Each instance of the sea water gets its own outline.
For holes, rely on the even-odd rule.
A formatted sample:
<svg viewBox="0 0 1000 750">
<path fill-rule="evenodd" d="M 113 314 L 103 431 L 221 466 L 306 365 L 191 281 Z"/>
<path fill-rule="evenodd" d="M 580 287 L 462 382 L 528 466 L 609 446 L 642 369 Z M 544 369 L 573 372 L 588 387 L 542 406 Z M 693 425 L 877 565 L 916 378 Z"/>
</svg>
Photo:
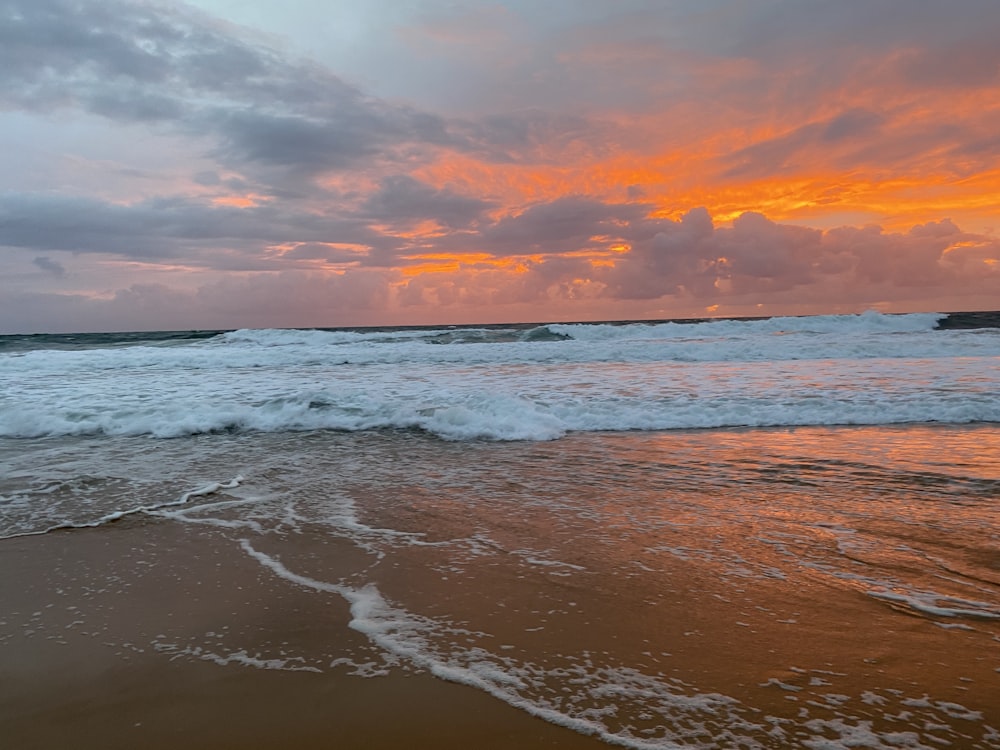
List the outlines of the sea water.
<svg viewBox="0 0 1000 750">
<path fill-rule="evenodd" d="M 370 680 L 393 670 L 425 671 L 472 687 L 549 721 L 628 747 L 1000 747 L 1000 329 L 994 315 L 865 315 L 745 320 L 367 330 L 292 330 L 0 337 L 0 538 L 115 530 L 119 522 L 192 527 L 259 567 L 262 585 L 339 601 L 361 646 L 332 629 L 323 647 L 253 633 L 249 612 L 235 614 L 233 628 L 199 633 L 165 626 L 141 645 L 173 658 L 211 660 L 221 668 L 345 672 Z"/>
</svg>

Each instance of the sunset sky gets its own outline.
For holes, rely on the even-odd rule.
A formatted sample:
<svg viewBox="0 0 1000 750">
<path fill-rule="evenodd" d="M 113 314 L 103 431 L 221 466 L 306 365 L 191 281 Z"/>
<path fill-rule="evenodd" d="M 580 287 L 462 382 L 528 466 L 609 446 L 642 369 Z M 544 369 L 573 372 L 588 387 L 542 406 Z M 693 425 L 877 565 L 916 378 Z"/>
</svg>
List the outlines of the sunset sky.
<svg viewBox="0 0 1000 750">
<path fill-rule="evenodd" d="M 0 0 L 0 332 L 335 326 L 585 320 L 1000 308 L 1000 3 L 995 0 L 457 0 L 199 0 L 194 3 L 50 0 Z"/>
</svg>

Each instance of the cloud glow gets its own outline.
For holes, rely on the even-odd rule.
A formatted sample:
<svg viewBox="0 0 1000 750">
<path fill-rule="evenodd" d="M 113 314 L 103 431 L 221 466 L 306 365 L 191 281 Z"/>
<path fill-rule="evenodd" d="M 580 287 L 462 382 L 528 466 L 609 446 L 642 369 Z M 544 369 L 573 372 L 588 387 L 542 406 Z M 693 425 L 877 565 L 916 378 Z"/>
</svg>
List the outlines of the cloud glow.
<svg viewBox="0 0 1000 750">
<path fill-rule="evenodd" d="M 602 2 L 552 6 L 508 1 L 497 5 L 372 2 L 337 33 L 354 58 L 323 52 L 311 22 L 320 9 L 306 0 L 295 1 L 271 29 L 269 4 L 109 1 L 94 7 L 68 0 L 12 0 L 0 8 L 0 128 L 9 147 L 0 174 L 0 330 L 12 332 L 141 328 L 210 328 L 619 319 L 682 316 L 997 308 L 1000 274 L 996 195 L 1000 193 L 1000 75 L 1000 6 L 984 0 L 913 4 L 903 0 L 837 4 L 770 0 L 755 5 L 718 0 L 695 12 L 687 2 Z"/>
</svg>

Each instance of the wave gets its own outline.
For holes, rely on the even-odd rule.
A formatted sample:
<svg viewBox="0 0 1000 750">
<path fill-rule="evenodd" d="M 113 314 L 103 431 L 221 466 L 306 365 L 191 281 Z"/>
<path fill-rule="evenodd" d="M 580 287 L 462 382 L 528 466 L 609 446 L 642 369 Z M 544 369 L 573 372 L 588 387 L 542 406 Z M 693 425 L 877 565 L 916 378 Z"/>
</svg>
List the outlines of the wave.
<svg viewBox="0 0 1000 750">
<path fill-rule="evenodd" d="M 438 345 L 461 344 L 494 344 L 524 342 L 542 342 L 566 340 L 572 337 L 554 330 L 552 325 L 501 325 L 482 327 L 457 326 L 442 328 L 410 328 L 399 330 L 368 329 L 352 330 L 308 329 L 243 329 L 222 334 L 216 342 L 225 345 L 240 345 L 249 344 L 267 347 L 283 346 L 287 347 L 302 346 L 320 347 L 367 343 L 373 345 L 413 342 Z"/>
<path fill-rule="evenodd" d="M 935 330 L 941 314 L 883 315 L 872 314 L 690 323 L 568 324 L 371 331 L 236 330 L 178 345 L 31 351 L 0 356 L 0 437 L 35 437 L 61 435 L 146 435 L 172 437 L 226 431 L 418 429 L 447 439 L 550 440 L 575 431 L 638 430 L 922 422 L 1000 422 L 997 398 L 1000 337 L 997 330 Z"/>
<path fill-rule="evenodd" d="M 874 311 L 858 314 L 782 317 L 751 319 L 707 319 L 701 320 L 597 323 L 559 323 L 431 328 L 334 330 L 330 329 L 245 329 L 220 334 L 218 341 L 225 344 L 254 344 L 262 346 L 326 346 L 364 342 L 381 343 L 418 341 L 423 343 L 444 344 L 576 341 L 638 340 L 718 337 L 781 333 L 813 333 L 842 334 L 869 333 L 911 333 L 933 331 L 948 315 L 944 313 L 885 314 Z"/>
<path fill-rule="evenodd" d="M 232 331 L 177 347 L 141 346 L 71 350 L 37 350 L 0 356 L 0 376 L 27 378 L 51 372 L 74 378 L 99 371 L 132 370 L 236 370 L 333 367 L 343 365 L 451 364 L 455 365 L 614 362 L 746 362 L 842 358 L 934 358 L 998 353 L 995 330 L 934 330 L 937 314 L 890 316 L 875 313 L 856 316 L 821 316 L 813 318 L 777 318 L 755 321 L 719 321 L 702 323 L 560 324 L 515 328 L 404 331 L 375 333 L 343 331 L 261 329 Z"/>
<path fill-rule="evenodd" d="M 183 331 L 126 332 L 106 333 L 44 334 L 28 334 L 0 335 L 0 353 L 11 353 L 47 349 L 73 351 L 103 348 L 113 348 L 143 346 L 176 346 L 217 337 L 224 332 L 217 330 L 190 330 Z"/>
<path fill-rule="evenodd" d="M 381 343 L 419 339 L 427 337 L 429 331 L 423 330 L 377 331 L 379 332 L 348 330 L 308 329 L 241 329 L 220 334 L 213 343 L 226 346 L 247 344 L 266 347 L 285 346 L 331 346 L 364 342 Z"/>
<path fill-rule="evenodd" d="M 687 322 L 672 322 L 609 324 L 550 324 L 546 326 L 550 331 L 578 340 L 639 339 L 744 336 L 755 334 L 813 333 L 818 334 L 911 333 L 933 331 L 947 314 L 939 313 L 885 314 L 869 311 L 861 314 L 762 318 L 758 319 L 722 319 Z"/>
<path fill-rule="evenodd" d="M 1000 328 L 1000 312 L 976 312 L 887 314 L 869 311 L 859 314 L 748 318 L 720 318 L 644 321 L 503 324 L 424 327 L 259 329 L 103 333 L 0 335 L 0 354 L 19 354 L 42 350 L 71 351 L 149 347 L 162 348 L 193 346 L 225 347 L 254 346 L 262 347 L 331 346 L 362 343 L 383 344 L 410 342 L 442 344 L 620 340 L 658 338 L 692 338 L 780 333 L 881 333 Z"/>
<path fill-rule="evenodd" d="M 329 430 L 353 432 L 390 429 L 417 429 L 447 440 L 543 441 L 557 439 L 571 432 L 624 431 L 651 431 L 685 429 L 938 423 L 959 424 L 1000 422 L 1000 404 L 988 391 L 980 393 L 935 393 L 916 398 L 865 392 L 833 399 L 818 393 L 790 392 L 783 398 L 754 398 L 742 393 L 701 398 L 681 394 L 655 399 L 619 396 L 583 399 L 574 396 L 534 398 L 507 394 L 478 393 L 414 402 L 405 397 L 308 393 L 274 398 L 258 404 L 206 403 L 194 399 L 166 402 L 150 407 L 81 410 L 77 409 L 28 408 L 14 409 L 0 423 L 0 437 L 28 438 L 67 435 L 147 435 L 163 439 L 222 432 L 271 432 Z"/>
</svg>

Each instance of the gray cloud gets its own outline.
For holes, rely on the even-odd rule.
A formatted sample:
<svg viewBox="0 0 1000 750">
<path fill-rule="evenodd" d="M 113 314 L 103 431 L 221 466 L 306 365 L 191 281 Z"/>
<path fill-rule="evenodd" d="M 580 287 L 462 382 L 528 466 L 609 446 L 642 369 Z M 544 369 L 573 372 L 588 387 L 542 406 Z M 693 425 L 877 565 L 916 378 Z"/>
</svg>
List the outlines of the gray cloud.
<svg viewBox="0 0 1000 750">
<path fill-rule="evenodd" d="M 440 117 L 373 99 L 317 65 L 306 62 L 289 62 L 270 50 L 239 39 L 220 24 L 190 8 L 111 0 L 97 4 L 60 0 L 10 0 L 0 7 L 0 107 L 38 112 L 72 108 L 124 122 L 160 122 L 193 136 L 210 136 L 219 142 L 213 153 L 230 167 L 284 169 L 292 179 L 308 179 L 322 172 L 356 166 L 407 143 L 459 145 Z"/>
<path fill-rule="evenodd" d="M 175 254 L 175 246 L 156 233 L 157 225 L 163 225 L 167 218 L 157 212 L 134 207 L 117 206 L 94 199 L 78 197 L 23 194 L 7 194 L 0 197 L 0 245 L 38 250 L 60 250 L 119 253 L 132 257 L 167 257 Z"/>
<path fill-rule="evenodd" d="M 299 271 L 287 271 L 254 275 L 248 278 L 234 278 L 207 284 L 193 290 L 180 290 L 156 283 L 137 283 L 118 289 L 107 298 L 96 298 L 79 294 L 25 293 L 0 294 L 0 328 L 3 332 L 60 331 L 162 330 L 169 329 L 226 329 L 246 327 L 293 327 L 307 325 L 361 325 L 370 321 L 374 312 L 384 308 L 394 276 L 388 272 L 357 270 L 346 277 Z"/>
<path fill-rule="evenodd" d="M 622 237 L 623 227 L 640 224 L 650 207 L 642 204 L 616 204 L 579 196 L 568 196 L 548 202 L 533 204 L 518 214 L 506 217 L 483 230 L 477 241 L 478 247 L 496 255 L 544 254 L 563 252 L 612 243 Z"/>
<path fill-rule="evenodd" d="M 349 263 L 362 264 L 367 257 L 354 250 L 339 245 L 335 243 L 325 243 L 307 242 L 299 244 L 282 254 L 282 260 L 316 260 L 340 264 Z"/>
<path fill-rule="evenodd" d="M 942 87 L 952 90 L 959 89 L 973 89 L 997 86 L 1000 81 L 1000 47 L 996 40 L 997 25 L 988 23 L 959 40 L 949 39 L 919 50 L 909 50 L 898 59 L 895 68 L 902 80 L 912 85 Z"/>
<path fill-rule="evenodd" d="M 127 320 L 131 328 L 218 328 L 256 326 L 355 325 L 382 323 L 391 308 L 440 315 L 443 308 L 475 312 L 493 304 L 491 315 L 502 316 L 504 310 L 551 304 L 584 317 L 600 305 L 648 301 L 658 309 L 671 304 L 701 307 L 712 303 L 752 310 L 757 302 L 798 305 L 802 300 L 856 310 L 885 301 L 906 300 L 910 305 L 959 307 L 954 290 L 960 289 L 964 299 L 983 304 L 1000 296 L 1000 274 L 993 259 L 1000 257 L 1000 240 L 966 232 L 947 220 L 920 225 L 905 233 L 886 232 L 877 227 L 818 230 L 775 223 L 758 214 L 744 214 L 730 227 L 716 227 L 705 209 L 694 209 L 676 221 L 638 216 L 619 225 L 619 234 L 632 242 L 630 251 L 614 256 L 614 265 L 596 264 L 586 257 L 548 257 L 540 261 L 524 260 L 519 274 L 485 264 L 466 264 L 454 272 L 417 275 L 401 286 L 398 271 L 353 266 L 340 276 L 289 270 L 229 277 L 186 292 L 155 284 L 131 284 L 102 300 L 76 295 L 0 294 L 0 317 L 6 330 L 64 329 L 70 320 L 75 330 L 114 329 Z M 289 252 L 302 258 L 350 261 L 355 256 L 346 249 L 305 242 Z M 614 203 L 606 207 L 607 215 L 619 215 Z"/>
<path fill-rule="evenodd" d="M 483 287 L 476 294 L 499 304 L 540 300 L 554 288 L 573 294 L 575 280 L 586 279 L 601 284 L 606 299 L 635 300 L 677 297 L 711 300 L 809 290 L 837 279 L 861 289 L 872 287 L 944 289 L 950 286 L 1000 292 L 1000 277 L 990 259 L 1000 257 L 1000 243 L 988 237 L 964 232 L 948 220 L 917 226 L 907 233 L 887 233 L 876 227 L 844 227 L 826 231 L 776 223 L 757 213 L 744 213 L 729 227 L 716 227 L 706 209 L 691 210 L 678 221 L 648 217 L 650 206 L 601 202 L 593 198 L 569 197 L 530 206 L 520 213 L 493 221 L 488 215 L 490 204 L 431 187 L 410 178 L 386 179 L 380 190 L 354 211 L 333 215 L 288 211 L 270 204 L 246 208 L 213 207 L 183 199 L 153 199 L 122 207 L 91 199 L 28 195 L 0 196 L 0 246 L 81 253 L 106 253 L 169 265 L 181 257 L 186 265 L 218 270 L 271 271 L 292 267 L 311 268 L 316 261 L 354 265 L 360 273 L 403 264 L 399 256 L 426 251 L 420 240 L 378 232 L 372 225 L 392 220 L 399 227 L 430 219 L 456 231 L 436 239 L 430 251 L 484 252 L 496 257 L 541 255 L 541 261 L 524 260 L 525 273 L 515 275 L 487 266 L 465 265 L 463 272 Z M 427 300 L 428 295 L 467 300 L 472 291 L 460 292 L 453 279 L 436 291 L 441 280 L 434 276 L 413 283 L 410 300 Z M 62 265 L 45 255 L 32 260 L 36 267 L 59 276 Z M 587 256 L 614 246 L 629 248 L 593 266 Z M 578 257 L 559 257 L 570 251 Z"/>
<path fill-rule="evenodd" d="M 630 252 L 619 260 L 613 268 L 600 274 L 600 279 L 608 285 L 607 296 L 624 299 L 650 299 L 692 291 L 711 292 L 716 276 L 716 265 L 718 254 L 712 246 L 715 229 L 706 209 L 700 208 L 688 212 L 679 222 L 667 221 L 658 222 L 655 233 L 634 238 Z"/>
<path fill-rule="evenodd" d="M 781 60 L 793 51 L 800 57 L 825 65 L 858 55 L 860 49 L 882 53 L 887 50 L 943 47 L 959 39 L 981 36 L 1000 19 L 1000 9 L 993 0 L 954 0 L 946 3 L 935 0 L 849 0 L 832 4 L 824 0 L 767 0 L 743 15 L 726 48 L 730 54 L 752 57 L 763 60 Z M 799 51 L 820 49 L 833 55 L 799 56 Z"/>
<path fill-rule="evenodd" d="M 478 156 L 487 160 L 502 163 L 555 163 L 565 159 L 568 152 L 584 153 L 594 157 L 608 150 L 609 145 L 621 138 L 620 128 L 594 118 L 576 114 L 552 113 L 534 107 L 508 113 L 487 115 L 474 120 L 454 120 L 451 128 L 468 139 L 469 147 L 475 149 Z"/>
<path fill-rule="evenodd" d="M 32 262 L 39 268 L 47 273 L 57 277 L 61 277 L 65 275 L 66 271 L 64 266 L 56 261 L 47 256 L 39 256 L 34 258 Z"/>
<path fill-rule="evenodd" d="M 447 189 L 436 189 L 406 175 L 395 175 L 382 180 L 379 189 L 368 197 L 361 208 L 361 214 L 372 221 L 406 225 L 427 220 L 432 220 L 453 229 L 464 229 L 483 221 L 485 212 L 498 206 L 495 202 L 464 196 Z"/>
<path fill-rule="evenodd" d="M 922 289 L 929 298 L 961 287 L 971 294 L 1000 294 L 1000 274 L 993 259 L 1000 257 L 1000 242 L 996 238 L 964 232 L 949 220 L 920 225 L 905 233 L 884 232 L 880 227 L 846 227 L 825 231 L 776 223 L 757 213 L 744 213 L 729 227 L 714 227 L 705 209 L 695 209 L 676 222 L 666 221 L 651 239 L 638 241 L 610 270 L 595 269 L 591 277 L 607 284 L 606 294 L 617 299 L 651 299 L 669 295 L 693 297 L 709 302 L 737 298 L 763 298 L 796 290 L 811 299 L 811 291 L 837 286 L 855 304 L 871 304 L 888 291 Z"/>
<path fill-rule="evenodd" d="M 555 114 L 532 109 L 473 120 L 448 120 L 417 108 L 368 96 L 316 63 L 289 58 L 237 35 L 234 29 L 188 6 L 112 0 L 96 4 L 67 0 L 9 0 L 0 7 L 0 107 L 38 114 L 66 110 L 100 116 L 115 123 L 139 125 L 190 138 L 193 146 L 254 187 L 255 192 L 282 199 L 331 198 L 317 180 L 325 174 L 350 171 L 401 172 L 445 149 L 462 151 L 490 161 L 528 163 L 557 161 L 570 149 L 598 153 L 608 134 L 608 126 L 577 115 Z M 407 202 L 417 196 L 401 196 L 402 186 L 386 184 L 368 207 L 376 213 L 398 199 Z M 459 198 L 441 195 L 433 200 L 452 205 L 437 217 L 454 227 Z M 460 210 L 475 210 L 472 198 Z"/>
<path fill-rule="evenodd" d="M 155 198 L 129 205 L 112 204 L 92 198 L 30 194 L 0 194 L 0 246 L 28 248 L 38 251 L 64 250 L 80 253 L 105 253 L 149 261 L 183 258 L 190 264 L 213 268 L 244 269 L 271 267 L 265 259 L 269 245 L 312 242 L 352 244 L 387 252 L 399 243 L 371 229 L 360 220 L 295 210 L 266 204 L 249 208 L 217 207 L 186 198 Z"/>
</svg>

